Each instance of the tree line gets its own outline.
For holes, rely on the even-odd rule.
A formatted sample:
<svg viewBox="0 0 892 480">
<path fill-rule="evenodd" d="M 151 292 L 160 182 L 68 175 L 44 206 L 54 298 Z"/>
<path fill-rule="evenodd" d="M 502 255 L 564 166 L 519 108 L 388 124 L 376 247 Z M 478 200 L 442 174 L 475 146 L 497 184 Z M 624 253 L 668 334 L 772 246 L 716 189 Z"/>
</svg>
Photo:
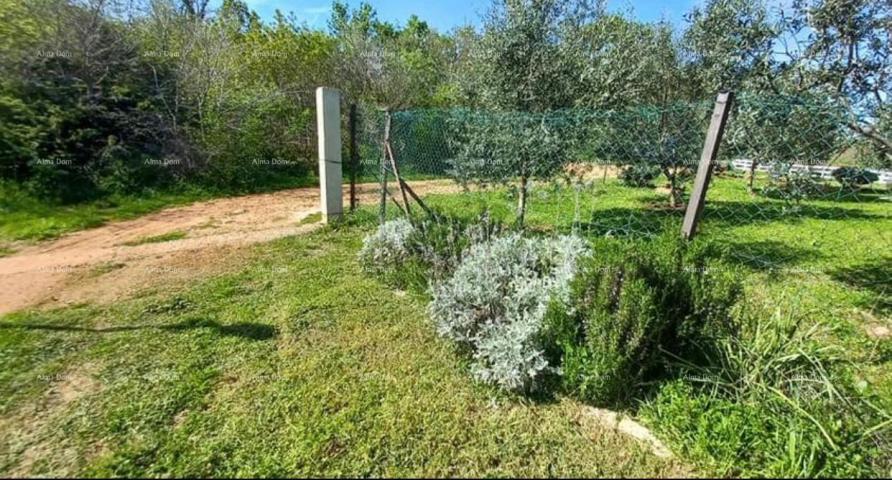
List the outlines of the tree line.
<svg viewBox="0 0 892 480">
<path fill-rule="evenodd" d="M 833 101 L 845 116 L 844 127 L 862 143 L 864 155 L 877 165 L 889 165 L 892 157 L 889 98 L 892 4 L 882 0 L 796 0 L 782 8 L 757 0 L 710 0 L 688 13 L 683 27 L 636 20 L 631 12 L 611 11 L 603 0 L 494 0 L 479 27 L 465 26 L 439 33 L 416 15 L 401 23 L 381 20 L 369 3 L 352 6 L 335 0 L 326 29 L 312 28 L 282 11 L 264 21 L 241 0 L 225 0 L 214 10 L 203 0 L 0 0 L 0 176 L 42 197 L 65 203 L 114 193 L 134 193 L 186 182 L 230 190 L 247 190 L 313 176 L 313 88 L 324 84 L 341 89 L 349 101 L 396 110 L 415 107 L 463 107 L 510 112 L 539 113 L 569 108 L 610 109 L 709 100 L 720 90 L 742 91 L 772 97 Z M 522 151 L 516 161 L 523 171 L 526 160 Z M 757 112 L 749 114 L 755 124 L 763 124 Z M 535 148 L 549 150 L 547 141 Z"/>
</svg>

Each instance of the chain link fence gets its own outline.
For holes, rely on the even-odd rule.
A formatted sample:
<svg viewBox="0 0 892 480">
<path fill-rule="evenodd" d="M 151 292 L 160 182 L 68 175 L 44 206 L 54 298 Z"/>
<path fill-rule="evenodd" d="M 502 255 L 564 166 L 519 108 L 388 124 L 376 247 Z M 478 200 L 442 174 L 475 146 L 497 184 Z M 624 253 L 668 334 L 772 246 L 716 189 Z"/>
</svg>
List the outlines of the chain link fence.
<svg viewBox="0 0 892 480">
<path fill-rule="evenodd" d="M 572 109 L 539 113 L 482 111 L 466 109 L 421 109 L 391 112 L 358 107 L 357 135 L 358 175 L 362 185 L 359 204 L 398 214 L 403 200 L 384 144 L 389 143 L 400 178 L 431 207 L 467 217 L 485 210 L 509 223 L 525 214 L 529 228 L 577 232 L 584 235 L 646 237 L 671 229 L 679 231 L 708 128 L 713 102 L 671 103 L 614 110 Z M 761 96 L 742 94 L 734 101 L 703 209 L 698 235 L 717 240 L 730 256 L 753 268 L 814 270 L 871 279 L 886 296 L 892 255 L 892 159 L 851 127 L 851 114 L 830 100 L 812 97 Z M 838 272 L 838 265 L 861 265 L 863 272 Z"/>
</svg>

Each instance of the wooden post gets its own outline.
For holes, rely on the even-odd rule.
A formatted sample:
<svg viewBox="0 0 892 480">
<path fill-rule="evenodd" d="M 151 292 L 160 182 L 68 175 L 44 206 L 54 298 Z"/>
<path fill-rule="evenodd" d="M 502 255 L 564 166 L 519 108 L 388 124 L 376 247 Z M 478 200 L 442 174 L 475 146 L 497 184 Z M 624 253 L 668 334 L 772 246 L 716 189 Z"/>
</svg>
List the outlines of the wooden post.
<svg viewBox="0 0 892 480">
<path fill-rule="evenodd" d="M 691 196 L 687 206 L 682 228 L 682 235 L 686 240 L 694 237 L 704 207 L 706 194 L 722 137 L 733 97 L 729 91 L 718 94 L 708 129 Z"/>
<path fill-rule="evenodd" d="M 320 86 L 316 91 L 317 125 L 321 211 L 324 223 L 328 223 L 332 218 L 338 218 L 343 213 L 341 131 L 340 100 L 340 92 L 335 89 Z"/>
<path fill-rule="evenodd" d="M 403 204 L 401 208 L 407 216 L 411 216 L 411 210 L 408 196 L 411 196 L 428 215 L 433 216 L 432 212 L 401 176 L 399 172 L 398 163 L 394 155 L 389 135 L 388 136 L 385 145 L 385 153 L 389 156 L 390 164 L 396 180 L 400 189 Z M 399 204 L 394 198 L 394 203 Z"/>
<path fill-rule="evenodd" d="M 382 143 L 382 154 L 380 166 L 381 182 L 381 189 L 379 213 L 379 220 L 382 225 L 386 219 L 387 178 L 387 168 L 386 164 L 387 160 L 387 145 L 389 145 L 390 135 L 391 120 L 389 111 L 385 111 L 385 126 L 384 139 Z"/>
<path fill-rule="evenodd" d="M 399 187 L 403 203 L 403 207 L 404 213 L 408 216 L 410 216 L 411 212 L 406 192 L 403 181 L 399 173 L 399 171 L 389 140 L 385 146 L 390 159 L 390 164 Z"/>
<path fill-rule="evenodd" d="M 419 205 L 429 216 L 433 217 L 434 215 L 432 211 L 431 211 L 417 194 L 412 189 L 404 180 L 400 180 L 402 185 L 406 191 Z"/>
<path fill-rule="evenodd" d="M 350 152 L 351 160 L 350 185 L 350 212 L 355 211 L 357 204 L 356 185 L 359 166 L 359 161 L 357 147 L 357 108 L 355 103 L 350 104 L 349 117 Z"/>
</svg>

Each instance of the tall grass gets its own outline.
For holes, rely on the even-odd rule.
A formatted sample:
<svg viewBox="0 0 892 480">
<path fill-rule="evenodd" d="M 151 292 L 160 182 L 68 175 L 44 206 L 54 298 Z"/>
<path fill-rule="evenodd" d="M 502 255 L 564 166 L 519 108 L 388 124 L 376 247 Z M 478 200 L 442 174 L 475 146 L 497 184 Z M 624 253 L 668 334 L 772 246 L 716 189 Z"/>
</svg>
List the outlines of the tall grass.
<svg viewBox="0 0 892 480">
<path fill-rule="evenodd" d="M 852 366 L 838 346 L 827 344 L 828 329 L 820 324 L 808 325 L 793 302 L 767 315 L 763 307 L 742 304 L 735 327 L 716 340 L 706 361 L 701 364 L 690 363 L 667 353 L 678 374 L 678 379 L 662 388 L 655 398 L 644 402 L 640 413 L 679 450 L 720 475 L 796 477 L 835 476 L 876 476 L 888 468 L 890 415 L 860 391 L 847 373 Z"/>
</svg>

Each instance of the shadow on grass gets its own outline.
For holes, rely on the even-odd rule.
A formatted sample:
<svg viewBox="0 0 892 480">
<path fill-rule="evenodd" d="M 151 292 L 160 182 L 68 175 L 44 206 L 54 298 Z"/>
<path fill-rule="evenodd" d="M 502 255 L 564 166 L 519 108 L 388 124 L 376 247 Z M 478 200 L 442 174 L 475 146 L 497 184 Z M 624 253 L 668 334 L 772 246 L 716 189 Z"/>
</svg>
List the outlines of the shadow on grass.
<svg viewBox="0 0 892 480">
<path fill-rule="evenodd" d="M 804 203 L 797 208 L 776 202 L 758 201 L 747 202 L 741 201 L 716 201 L 707 203 L 703 215 L 703 225 L 711 228 L 734 227 L 760 223 L 783 222 L 795 222 L 806 219 L 833 220 L 853 220 L 886 219 L 881 215 L 871 214 L 851 208 L 824 206 Z M 639 208 L 621 207 L 598 210 L 593 213 L 590 221 L 580 224 L 582 230 L 589 234 L 634 238 L 641 238 L 651 236 L 667 228 L 679 228 L 685 211 L 643 205 Z"/>
<path fill-rule="evenodd" d="M 596 211 L 592 215 L 591 221 L 580 224 L 580 229 L 588 235 L 616 237 L 632 239 L 646 238 L 660 233 L 667 229 L 680 228 L 683 217 L 683 213 L 673 210 L 643 207 L 641 208 L 614 208 Z"/>
<path fill-rule="evenodd" d="M 826 186 L 818 192 L 813 193 L 803 200 L 804 202 L 813 201 L 817 201 L 847 203 L 873 203 L 880 202 L 889 203 L 889 197 L 892 191 L 882 188 L 847 188 L 836 186 Z M 763 188 L 756 189 L 757 194 L 763 198 L 777 200 L 783 200 L 783 198 L 779 193 Z"/>
<path fill-rule="evenodd" d="M 803 260 L 820 257 L 821 253 L 815 249 L 810 249 L 793 246 L 783 242 L 774 240 L 761 240 L 763 241 L 740 242 L 730 242 L 727 246 L 722 258 L 736 264 L 757 270 L 771 270 L 789 266 L 798 263 Z"/>
<path fill-rule="evenodd" d="M 876 303 L 867 307 L 876 307 L 882 313 L 892 312 L 892 257 L 885 257 L 850 267 L 839 268 L 829 273 L 833 279 L 853 287 L 869 291 L 876 296 Z"/>
<path fill-rule="evenodd" d="M 853 208 L 833 207 L 817 205 L 805 202 L 798 206 L 777 202 L 759 201 L 746 202 L 738 201 L 719 201 L 711 202 L 707 201 L 703 216 L 704 221 L 719 223 L 730 226 L 735 226 L 766 222 L 783 221 L 787 222 L 805 219 L 835 220 L 870 219 L 883 219 L 883 216 L 870 214 Z"/>
<path fill-rule="evenodd" d="M 143 326 L 132 326 L 128 325 L 112 327 L 96 328 L 62 325 L 18 323 L 0 322 L 0 329 L 14 329 L 58 331 L 101 333 L 110 333 L 143 330 L 157 330 L 175 332 L 180 332 L 198 329 L 210 329 L 222 336 L 238 337 L 256 341 L 273 339 L 277 334 L 277 330 L 271 326 L 257 323 L 243 322 L 225 325 L 212 320 L 191 319 L 176 323 L 154 326 L 149 325 Z"/>
<path fill-rule="evenodd" d="M 892 190 L 878 189 L 868 189 L 864 188 L 858 189 L 850 189 L 840 188 L 838 189 L 826 192 L 814 199 L 816 200 L 858 204 L 867 203 L 883 203 L 892 204 L 889 197 L 892 196 Z"/>
</svg>

